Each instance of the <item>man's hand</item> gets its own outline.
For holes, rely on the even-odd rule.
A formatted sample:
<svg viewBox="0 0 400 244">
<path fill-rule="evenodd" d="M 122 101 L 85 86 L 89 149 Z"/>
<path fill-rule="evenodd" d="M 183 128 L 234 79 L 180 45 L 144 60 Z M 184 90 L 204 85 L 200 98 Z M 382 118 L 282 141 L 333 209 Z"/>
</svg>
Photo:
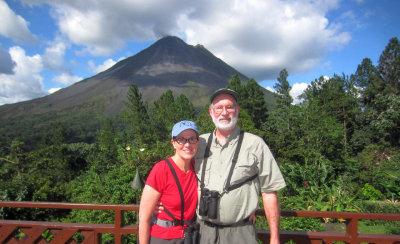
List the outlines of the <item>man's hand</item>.
<svg viewBox="0 0 400 244">
<path fill-rule="evenodd" d="M 249 221 L 253 223 L 253 226 L 255 224 L 256 220 L 256 214 L 255 216 L 256 211 L 254 211 L 249 217 Z"/>
<path fill-rule="evenodd" d="M 156 216 L 161 213 L 164 209 L 164 208 L 161 202 L 159 201 L 158 201 L 153 213 L 155 216 Z"/>
</svg>

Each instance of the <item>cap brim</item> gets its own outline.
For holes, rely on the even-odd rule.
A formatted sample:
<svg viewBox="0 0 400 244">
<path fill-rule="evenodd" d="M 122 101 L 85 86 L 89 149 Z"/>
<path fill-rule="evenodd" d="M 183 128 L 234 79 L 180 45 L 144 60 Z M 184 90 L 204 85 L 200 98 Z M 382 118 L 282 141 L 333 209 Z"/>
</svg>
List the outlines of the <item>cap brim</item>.
<svg viewBox="0 0 400 244">
<path fill-rule="evenodd" d="M 237 94 L 235 91 L 228 89 L 220 89 L 216 91 L 211 95 L 210 100 L 211 103 L 215 98 L 217 96 L 223 94 L 227 94 L 232 96 L 236 101 L 237 103 L 238 99 Z"/>
</svg>

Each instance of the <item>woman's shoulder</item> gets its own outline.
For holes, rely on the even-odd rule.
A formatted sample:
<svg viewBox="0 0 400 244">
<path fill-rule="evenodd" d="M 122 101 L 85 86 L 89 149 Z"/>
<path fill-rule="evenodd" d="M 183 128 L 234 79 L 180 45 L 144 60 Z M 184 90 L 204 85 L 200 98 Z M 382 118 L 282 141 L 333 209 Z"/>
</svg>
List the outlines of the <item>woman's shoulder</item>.
<svg viewBox="0 0 400 244">
<path fill-rule="evenodd" d="M 167 163 L 165 158 L 164 160 L 162 160 L 158 162 L 154 165 L 152 170 L 154 170 L 161 171 L 167 169 L 165 168 L 169 168 L 168 164 Z M 169 158 L 167 159 L 171 161 L 171 159 Z"/>
</svg>

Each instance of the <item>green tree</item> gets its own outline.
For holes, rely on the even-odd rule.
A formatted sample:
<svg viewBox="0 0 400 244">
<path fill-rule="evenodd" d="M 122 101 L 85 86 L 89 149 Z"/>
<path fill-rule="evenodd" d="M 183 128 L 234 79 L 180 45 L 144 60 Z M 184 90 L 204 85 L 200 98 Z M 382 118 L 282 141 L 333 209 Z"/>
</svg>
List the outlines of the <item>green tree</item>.
<svg viewBox="0 0 400 244">
<path fill-rule="evenodd" d="M 385 88 L 383 94 L 378 94 L 374 102 L 376 106 L 377 114 L 376 120 L 372 122 L 383 138 L 393 146 L 398 146 L 400 143 L 400 114 L 398 111 L 399 107 L 400 93 L 400 44 L 397 38 L 395 37 L 390 39 L 389 43 L 380 56 L 378 67 L 379 74 L 385 84 Z"/>
<path fill-rule="evenodd" d="M 295 129 L 295 133 L 302 141 L 301 145 L 304 145 L 304 160 L 321 160 L 318 158 L 323 158 L 331 163 L 336 177 L 346 171 L 357 171 L 357 166 L 350 162 L 348 148 L 346 143 L 351 135 L 354 112 L 352 106 L 355 106 L 355 95 L 350 84 L 345 77 L 336 76 L 328 80 L 322 77 L 312 83 L 302 95 L 304 101 L 302 105 L 304 110 L 302 112 L 301 123 L 296 123 L 300 127 Z"/>
<path fill-rule="evenodd" d="M 359 113 L 360 109 L 358 105 L 358 92 L 354 82 L 346 76 L 344 74 L 341 76 L 335 74 L 326 84 L 330 85 L 331 90 L 330 94 L 324 95 L 327 100 L 334 101 L 329 103 L 325 102 L 329 105 L 327 109 L 333 111 L 338 122 L 340 122 L 343 126 L 343 143 L 346 150 L 350 149 L 349 148 L 349 141 L 353 134 L 355 126 L 356 115 Z"/>
<path fill-rule="evenodd" d="M 392 37 L 389 42 L 379 59 L 378 70 L 382 78 L 387 85 L 388 92 L 393 93 L 399 96 L 400 86 L 400 45 L 399 41 L 396 37 Z"/>
<path fill-rule="evenodd" d="M 164 141 L 170 138 L 170 132 L 174 124 L 179 121 L 184 120 L 194 120 L 195 114 L 195 110 L 193 105 L 185 95 L 181 93 L 175 100 L 171 90 L 167 90 L 158 100 L 154 101 L 154 107 L 152 110 L 152 115 L 151 115 L 153 126 L 157 132 L 157 140 Z"/>
<path fill-rule="evenodd" d="M 10 178 L 14 177 L 14 171 L 16 174 L 16 178 L 17 176 L 20 180 L 22 174 L 27 166 L 25 162 L 25 154 L 23 150 L 23 147 L 25 143 L 18 140 L 13 140 L 10 147 L 10 153 L 8 156 L 4 157 L 0 157 L 0 161 L 5 162 L 3 168 L 2 166 L 2 171 L 10 176 Z M 7 168 L 9 168 L 7 170 L 3 170 Z"/>
<path fill-rule="evenodd" d="M 55 125 L 51 126 L 48 142 L 47 144 L 50 145 L 61 145 L 65 143 L 68 137 L 68 133 L 66 128 L 64 124 L 60 123 L 56 123 Z"/>
<path fill-rule="evenodd" d="M 260 129 L 262 124 L 267 120 L 268 114 L 268 108 L 264 97 L 263 88 L 253 79 L 249 79 L 251 80 L 248 80 L 245 86 L 247 101 L 248 102 L 244 103 L 243 108 L 247 111 L 251 118 L 254 123 L 254 126 L 258 129 Z"/>
<path fill-rule="evenodd" d="M 355 124 L 353 137 L 351 138 L 351 142 L 353 151 L 358 152 L 362 151 L 365 146 L 377 141 L 375 129 L 371 125 L 372 120 L 377 112 L 374 103 L 376 96 L 383 91 L 384 85 L 382 81 L 379 76 L 377 68 L 373 65 L 371 60 L 369 58 L 365 58 L 360 65 L 358 65 L 357 69 L 355 74 L 351 75 L 351 80 L 359 89 L 359 105 L 360 109 L 355 118 Z"/>
<path fill-rule="evenodd" d="M 361 65 L 359 65 L 356 74 L 352 76 L 352 80 L 356 82 L 360 87 L 362 111 L 357 115 L 357 126 L 355 136 L 353 140 L 354 146 L 360 150 L 366 145 L 373 143 L 384 144 L 392 146 L 398 146 L 400 138 L 400 115 L 398 111 L 399 105 L 400 54 L 400 46 L 397 38 L 392 38 L 380 57 L 377 69 L 369 59 L 364 59 Z"/>
<path fill-rule="evenodd" d="M 125 106 L 126 106 L 128 110 L 124 112 L 124 118 L 130 126 L 131 134 L 134 138 L 136 144 L 141 145 L 145 144 L 149 144 L 154 141 L 153 134 L 153 130 L 151 126 L 150 119 L 147 109 L 145 105 L 142 100 L 142 96 L 136 84 L 132 84 L 127 94 L 128 102 L 125 102 Z"/>
<path fill-rule="evenodd" d="M 209 113 L 209 105 L 211 104 L 207 104 L 201 111 L 197 116 L 195 120 L 196 125 L 198 126 L 199 132 L 201 134 L 205 133 L 209 133 L 215 129 L 214 123 L 213 122 Z"/>
<path fill-rule="evenodd" d="M 362 105 L 365 107 L 371 105 L 371 104 L 377 93 L 383 91 L 384 84 L 381 78 L 380 80 L 379 74 L 377 68 L 373 65 L 371 60 L 369 58 L 365 58 L 360 65 L 358 65 L 357 69 L 355 74 L 351 75 L 351 81 L 355 83 L 359 88 L 359 93 L 360 91 Z"/>
<path fill-rule="evenodd" d="M 235 74 L 237 75 L 232 76 L 231 80 L 230 80 L 228 85 L 226 87 L 235 91 L 238 95 L 238 102 L 240 105 L 241 106 L 246 106 L 245 102 L 246 103 L 248 96 L 247 97 L 247 92 L 245 86 L 241 80 L 240 81 L 239 75 Z"/>
<path fill-rule="evenodd" d="M 283 69 L 280 73 L 279 77 L 277 78 L 278 82 L 274 85 L 274 90 L 275 88 L 278 97 L 277 104 L 277 106 L 285 107 L 289 107 L 293 101 L 293 99 L 290 94 L 291 87 L 287 79 L 288 75 L 289 75 L 286 69 Z"/>
<path fill-rule="evenodd" d="M 152 109 L 152 113 L 151 117 L 153 126 L 155 131 L 157 131 L 156 139 L 160 141 L 164 141 L 170 138 L 169 134 L 172 127 L 175 122 L 176 124 L 177 109 L 172 91 L 169 88 L 158 100 L 154 101 L 154 108 Z"/>
<path fill-rule="evenodd" d="M 291 114 L 290 116 L 291 109 L 291 105 L 293 101 L 293 99 L 290 94 L 291 87 L 287 79 L 288 75 L 287 69 L 283 69 L 280 73 L 279 77 L 277 79 L 278 82 L 274 85 L 274 89 L 276 90 L 276 94 L 274 94 L 278 97 L 276 105 L 278 111 L 277 112 L 287 124 L 286 127 L 287 131 L 291 131 L 291 120 L 290 122 Z"/>
<path fill-rule="evenodd" d="M 227 87 L 236 91 L 238 95 L 238 101 L 240 108 L 246 110 L 254 124 L 257 129 L 260 129 L 262 124 L 267 120 L 268 114 L 268 108 L 264 96 L 263 89 L 254 79 L 250 79 L 243 85 L 238 75 L 234 75 L 230 81 Z"/>
<path fill-rule="evenodd" d="M 118 163 L 118 147 L 115 141 L 116 137 L 111 119 L 106 119 L 102 128 L 98 133 L 98 138 L 97 136 L 96 144 L 99 150 L 98 155 L 96 159 L 98 173 L 106 173 L 111 169 L 114 164 Z"/>
<path fill-rule="evenodd" d="M 180 94 L 176 99 L 174 102 L 175 112 L 175 123 L 182 120 L 194 120 L 196 113 L 195 109 L 193 105 L 189 100 L 184 94 Z"/>
</svg>

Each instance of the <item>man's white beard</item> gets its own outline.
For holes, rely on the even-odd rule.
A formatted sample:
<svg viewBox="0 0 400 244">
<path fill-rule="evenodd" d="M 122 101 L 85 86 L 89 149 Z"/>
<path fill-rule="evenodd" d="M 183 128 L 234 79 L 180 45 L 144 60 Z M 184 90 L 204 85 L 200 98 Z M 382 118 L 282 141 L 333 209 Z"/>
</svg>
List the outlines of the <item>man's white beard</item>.
<svg viewBox="0 0 400 244">
<path fill-rule="evenodd" d="M 212 118 L 213 122 L 218 130 L 225 131 L 229 131 L 234 129 L 237 123 L 238 119 L 238 113 L 236 113 L 234 118 L 231 118 L 233 117 L 229 115 L 224 117 L 225 116 L 220 115 L 218 119 L 214 117 L 214 113 L 212 110 Z M 230 119 L 229 123 L 222 123 L 218 120 L 222 118 L 228 118 Z"/>
</svg>

